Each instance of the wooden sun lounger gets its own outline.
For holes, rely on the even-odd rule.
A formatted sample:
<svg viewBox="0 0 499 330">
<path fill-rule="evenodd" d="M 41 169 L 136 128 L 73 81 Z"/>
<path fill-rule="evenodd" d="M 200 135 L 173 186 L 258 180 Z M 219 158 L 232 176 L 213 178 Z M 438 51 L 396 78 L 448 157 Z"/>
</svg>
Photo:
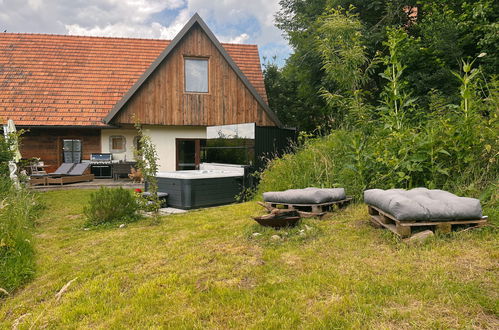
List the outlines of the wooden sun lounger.
<svg viewBox="0 0 499 330">
<path fill-rule="evenodd" d="M 58 184 L 63 185 L 69 183 L 73 183 L 89 181 L 93 181 L 94 177 L 94 174 L 84 174 L 82 175 L 70 175 L 58 177 L 53 177 L 55 178 L 48 177 L 46 178 L 47 182 L 47 184 Z"/>
<path fill-rule="evenodd" d="M 74 166 L 68 174 L 56 177 L 46 177 L 47 184 L 58 184 L 63 185 L 69 183 L 74 183 L 88 181 L 92 181 L 94 178 L 94 174 L 84 174 L 87 170 L 90 164 L 79 163 Z"/>
<path fill-rule="evenodd" d="M 459 225 L 463 225 L 482 226 L 486 224 L 488 217 L 484 216 L 480 219 L 460 220 L 422 221 L 402 221 L 397 219 L 392 215 L 372 205 L 368 205 L 368 212 L 371 217 L 371 221 L 376 228 L 384 228 L 388 229 L 402 238 L 410 237 L 411 235 L 412 228 L 425 227 L 433 227 L 433 229 L 438 230 L 444 233 L 448 233 L 452 230 L 452 226 Z"/>
</svg>

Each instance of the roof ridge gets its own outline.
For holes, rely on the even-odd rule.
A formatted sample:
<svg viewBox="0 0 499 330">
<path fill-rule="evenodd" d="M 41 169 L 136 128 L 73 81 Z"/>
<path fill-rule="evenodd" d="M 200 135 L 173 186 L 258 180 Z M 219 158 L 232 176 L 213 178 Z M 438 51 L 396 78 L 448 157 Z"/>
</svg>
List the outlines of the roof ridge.
<svg viewBox="0 0 499 330">
<path fill-rule="evenodd" d="M 47 36 L 54 37 L 77 38 L 86 38 L 105 39 L 128 40 L 133 40 L 156 41 L 167 41 L 171 43 L 172 39 L 154 38 L 125 37 L 115 36 L 105 36 L 83 35 L 62 34 L 48 33 L 43 33 L 21 32 L 1 32 L 0 35 L 12 35 L 35 36 Z M 258 47 L 258 44 L 245 43 L 241 43 L 221 42 L 222 45 L 249 46 L 253 46 Z"/>
</svg>

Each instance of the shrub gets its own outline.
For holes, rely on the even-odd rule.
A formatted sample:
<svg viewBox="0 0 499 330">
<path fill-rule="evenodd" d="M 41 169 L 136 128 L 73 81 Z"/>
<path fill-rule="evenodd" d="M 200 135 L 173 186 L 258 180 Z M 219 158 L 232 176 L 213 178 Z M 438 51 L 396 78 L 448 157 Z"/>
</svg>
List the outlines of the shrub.
<svg viewBox="0 0 499 330">
<path fill-rule="evenodd" d="M 39 214 L 41 208 L 41 204 L 35 195 L 26 189 L 15 189 L 12 184 L 9 178 L 5 176 L 0 176 L 0 288 L 10 291 L 20 286 L 32 278 L 35 269 L 34 256 L 34 250 L 32 246 L 32 230 L 34 226 L 34 221 Z"/>
<path fill-rule="evenodd" d="M 132 191 L 121 188 L 110 188 L 102 187 L 96 192 L 92 193 L 88 204 L 84 209 L 84 213 L 87 219 L 87 223 L 90 225 L 98 225 L 107 223 L 124 222 L 131 222 L 136 220 L 140 217 L 137 212 L 139 209 L 139 204 L 135 196 Z"/>
</svg>

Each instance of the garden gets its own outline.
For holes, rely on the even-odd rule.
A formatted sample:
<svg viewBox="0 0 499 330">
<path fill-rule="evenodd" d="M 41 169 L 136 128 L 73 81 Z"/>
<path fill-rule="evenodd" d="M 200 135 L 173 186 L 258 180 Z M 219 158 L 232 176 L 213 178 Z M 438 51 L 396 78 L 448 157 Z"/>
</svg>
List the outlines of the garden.
<svg viewBox="0 0 499 330">
<path fill-rule="evenodd" d="M 8 137 L 0 140 L 0 323 L 0 327 L 27 328 L 93 327 L 98 328 L 147 328 L 151 327 L 218 328 L 499 328 L 498 236 L 499 214 L 499 151 L 497 51 L 497 5 L 487 0 L 471 2 L 427 1 L 412 8 L 393 2 L 354 3 L 347 1 L 312 1 L 307 7 L 299 0 L 283 0 L 276 19 L 294 51 L 282 68 L 271 62 L 265 63 L 265 81 L 270 105 L 282 120 L 299 128 L 299 139 L 284 157 L 269 159 L 264 171 L 256 174 L 259 185 L 241 194 L 246 202 L 165 216 L 158 213 L 157 186 L 154 181 L 156 152 L 147 137 L 141 134 L 142 154 L 138 161 L 154 198 L 145 200 L 140 193 L 125 189 L 75 190 L 36 193 L 11 183 L 6 165 L 13 156 Z M 442 189 L 458 195 L 479 199 L 488 223 L 484 226 L 440 232 L 417 244 L 408 244 L 389 232 L 372 227 L 363 194 L 366 189 L 417 188 Z M 321 218 L 302 218 L 296 227 L 274 229 L 257 225 L 251 217 L 265 213 L 257 203 L 265 192 L 308 187 L 346 189 L 353 202 Z"/>
</svg>

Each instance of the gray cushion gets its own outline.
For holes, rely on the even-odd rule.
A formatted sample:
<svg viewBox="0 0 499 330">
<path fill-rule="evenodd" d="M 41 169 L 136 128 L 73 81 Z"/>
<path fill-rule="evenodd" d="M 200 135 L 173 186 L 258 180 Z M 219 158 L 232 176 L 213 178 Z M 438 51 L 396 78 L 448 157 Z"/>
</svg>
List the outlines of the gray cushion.
<svg viewBox="0 0 499 330">
<path fill-rule="evenodd" d="M 83 175 L 84 172 L 90 167 L 90 163 L 77 163 L 71 170 L 68 174 L 72 176 L 76 176 Z"/>
<path fill-rule="evenodd" d="M 366 204 L 374 206 L 392 215 L 399 220 L 429 221 L 454 220 L 469 220 L 480 219 L 482 216 L 482 211 L 479 199 L 460 197 L 446 191 L 440 190 L 431 190 L 424 188 L 416 188 L 411 190 L 395 189 L 384 190 L 378 189 L 372 189 L 364 191 L 364 200 Z"/>
<path fill-rule="evenodd" d="M 311 188 L 299 189 L 291 189 L 279 192 L 267 192 L 263 194 L 264 201 L 269 202 L 281 203 L 296 204 L 315 204 L 326 203 L 345 199 L 346 197 L 344 188 L 317 188 L 309 187 Z"/>
</svg>

